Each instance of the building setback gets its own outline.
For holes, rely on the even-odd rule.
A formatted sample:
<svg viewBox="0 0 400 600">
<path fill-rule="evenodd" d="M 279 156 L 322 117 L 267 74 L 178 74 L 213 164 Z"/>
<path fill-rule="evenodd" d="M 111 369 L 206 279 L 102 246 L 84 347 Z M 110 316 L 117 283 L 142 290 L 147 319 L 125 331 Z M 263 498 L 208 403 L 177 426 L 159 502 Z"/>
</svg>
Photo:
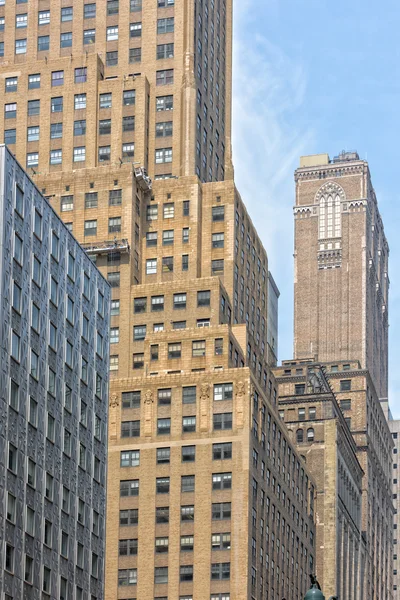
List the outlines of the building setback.
<svg viewBox="0 0 400 600">
<path fill-rule="evenodd" d="M 296 171 L 295 238 L 294 331 L 294 361 L 284 361 L 283 375 L 294 376 L 298 362 L 322 362 L 327 378 L 345 417 L 357 447 L 357 457 L 363 471 L 361 527 L 367 550 L 363 591 L 366 596 L 374 600 L 391 599 L 393 594 L 392 539 L 393 514 L 392 493 L 392 439 L 382 406 L 387 401 L 388 329 L 388 247 L 367 162 L 359 159 L 357 152 L 343 153 L 332 160 L 327 155 L 303 156 Z"/>
<path fill-rule="evenodd" d="M 0 296 L 2 323 L 0 336 L 1 370 L 0 420 L 2 424 L 0 436 L 0 562 L 1 566 L 0 593 L 6 600 L 17 598 L 103 599 L 104 595 L 106 465 L 110 287 L 7 148 L 0 146 Z"/>
<path fill-rule="evenodd" d="M 279 293 L 269 273 L 266 254 L 234 183 L 231 161 L 231 95 L 232 1 L 152 0 L 109 1 L 93 3 L 52 1 L 43 8 L 31 3 L 0 6 L 5 18 L 4 55 L 0 70 L 4 80 L 2 133 L 13 152 L 30 170 L 35 181 L 111 285 L 109 461 L 108 477 L 106 599 L 182 597 L 197 600 L 240 600 L 282 597 L 293 600 L 305 594 L 315 562 L 314 485 L 277 414 L 277 390 L 272 372 L 277 349 L 277 302 Z"/>
<path fill-rule="evenodd" d="M 357 448 L 346 421 L 348 401 L 344 399 L 339 406 L 328 379 L 325 366 L 311 361 L 284 361 L 282 365 L 274 371 L 279 388 L 279 414 L 287 426 L 291 437 L 316 481 L 316 568 L 319 582 L 326 596 L 338 594 L 340 598 L 363 599 L 366 557 L 366 540 L 362 532 L 361 517 L 363 472 L 357 457 Z"/>
</svg>

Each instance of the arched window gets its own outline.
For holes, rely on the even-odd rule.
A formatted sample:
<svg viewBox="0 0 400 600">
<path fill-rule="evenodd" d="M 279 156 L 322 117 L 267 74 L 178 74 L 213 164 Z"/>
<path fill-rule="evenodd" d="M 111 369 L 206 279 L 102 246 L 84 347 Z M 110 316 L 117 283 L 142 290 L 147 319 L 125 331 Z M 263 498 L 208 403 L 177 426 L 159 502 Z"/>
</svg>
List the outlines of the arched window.
<svg viewBox="0 0 400 600">
<path fill-rule="evenodd" d="M 296 433 L 296 438 L 298 443 L 299 443 L 303 442 L 304 434 L 303 429 L 298 429 Z"/>
<path fill-rule="evenodd" d="M 307 431 L 307 441 L 312 442 L 310 441 L 314 441 L 314 430 L 313 428 L 309 428 Z"/>
<path fill-rule="evenodd" d="M 341 206 L 339 194 L 330 195 L 321 197 L 319 203 L 319 239 L 334 238 L 341 236 Z"/>
</svg>

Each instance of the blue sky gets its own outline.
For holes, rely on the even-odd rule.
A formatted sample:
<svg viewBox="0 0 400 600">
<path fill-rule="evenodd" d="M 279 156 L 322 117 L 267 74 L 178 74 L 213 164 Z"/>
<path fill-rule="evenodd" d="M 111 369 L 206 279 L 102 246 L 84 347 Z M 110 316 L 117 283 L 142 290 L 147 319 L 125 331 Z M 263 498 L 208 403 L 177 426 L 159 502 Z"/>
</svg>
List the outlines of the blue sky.
<svg viewBox="0 0 400 600">
<path fill-rule="evenodd" d="M 400 21 L 400 3 L 396 0 L 385 0 L 381 3 L 370 0 L 234 0 L 234 70 L 233 149 L 236 183 L 262 238 L 268 253 L 271 270 L 281 291 L 279 331 L 279 359 L 292 358 L 293 302 L 293 235 L 294 171 L 301 155 L 327 152 L 331 157 L 343 150 L 357 150 L 361 157 L 368 160 L 390 249 L 390 358 L 389 395 L 393 414 L 400 418 L 400 370 L 397 366 L 400 340 L 400 188 L 397 183 L 400 160 L 400 48 L 398 28 Z"/>
</svg>

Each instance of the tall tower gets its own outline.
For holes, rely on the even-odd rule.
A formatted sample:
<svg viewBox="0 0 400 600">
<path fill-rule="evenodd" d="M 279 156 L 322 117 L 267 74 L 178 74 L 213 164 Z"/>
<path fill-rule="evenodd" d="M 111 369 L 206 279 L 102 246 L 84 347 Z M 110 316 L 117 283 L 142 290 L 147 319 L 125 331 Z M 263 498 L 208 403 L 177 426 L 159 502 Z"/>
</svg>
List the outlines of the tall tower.
<svg viewBox="0 0 400 600">
<path fill-rule="evenodd" d="M 331 161 L 327 154 L 302 157 L 300 168 L 296 170 L 295 240 L 294 362 L 285 361 L 284 375 L 292 375 L 292 367 L 302 369 L 302 363 L 322 363 L 330 385 L 343 412 L 357 447 L 357 457 L 363 471 L 361 525 L 362 535 L 366 545 L 366 564 L 362 586 L 368 598 L 379 600 L 391 598 L 393 593 L 392 542 L 393 516 L 392 483 L 392 437 L 383 409 L 387 401 L 388 379 L 388 247 L 367 162 L 359 159 L 356 152 L 342 153 Z M 312 439 L 307 452 L 313 452 L 316 448 Z M 293 426 L 297 418 L 286 414 Z"/>
<path fill-rule="evenodd" d="M 316 357 L 320 362 L 356 359 L 370 372 L 379 398 L 387 398 L 388 358 L 388 247 L 367 162 L 359 159 L 357 153 L 343 153 L 330 162 L 327 155 L 302 157 L 300 167 L 296 172 L 295 239 L 294 358 Z"/>
</svg>

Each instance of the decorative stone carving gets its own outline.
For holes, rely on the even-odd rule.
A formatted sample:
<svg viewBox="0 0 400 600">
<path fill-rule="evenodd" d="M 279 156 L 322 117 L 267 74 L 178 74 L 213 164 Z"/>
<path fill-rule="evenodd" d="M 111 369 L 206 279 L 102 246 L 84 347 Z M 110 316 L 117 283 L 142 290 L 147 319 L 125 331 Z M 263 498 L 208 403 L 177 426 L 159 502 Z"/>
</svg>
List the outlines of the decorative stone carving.
<svg viewBox="0 0 400 600">
<path fill-rule="evenodd" d="M 151 390 L 147 390 L 144 395 L 145 416 L 144 427 L 144 433 L 145 437 L 151 437 L 152 433 L 153 409 L 153 404 L 154 402 L 153 397 L 153 393 Z"/>
<path fill-rule="evenodd" d="M 119 401 L 117 396 L 115 393 L 110 397 L 109 406 L 110 410 L 109 411 L 109 432 L 110 440 L 117 440 L 117 410 L 119 406 Z"/>
<path fill-rule="evenodd" d="M 117 396 L 115 393 L 111 396 L 109 406 L 112 409 L 114 409 L 118 407 L 119 405 L 119 401 Z"/>
<path fill-rule="evenodd" d="M 239 381 L 236 386 L 235 402 L 236 416 L 236 425 L 238 429 L 243 428 L 244 424 L 244 400 L 246 391 L 245 390 L 245 382 Z M 252 383 L 250 386 L 250 392 L 252 396 L 254 393 L 254 386 Z"/>
<path fill-rule="evenodd" d="M 202 383 L 200 387 L 200 431 L 208 431 L 209 412 L 210 386 L 208 383 Z"/>
</svg>

